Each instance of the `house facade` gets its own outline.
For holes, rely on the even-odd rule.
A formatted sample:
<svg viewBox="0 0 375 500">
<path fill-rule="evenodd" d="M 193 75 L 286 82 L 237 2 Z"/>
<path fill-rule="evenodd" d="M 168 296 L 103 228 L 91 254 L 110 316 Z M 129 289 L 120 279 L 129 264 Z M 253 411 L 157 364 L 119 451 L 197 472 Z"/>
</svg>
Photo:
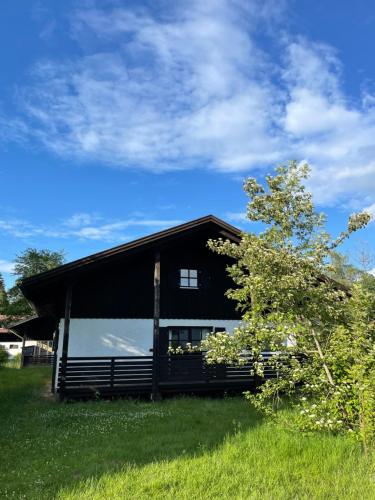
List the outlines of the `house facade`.
<svg viewBox="0 0 375 500">
<path fill-rule="evenodd" d="M 5 315 L 0 315 L 0 350 L 6 351 L 10 360 L 11 359 L 22 354 L 24 349 L 33 350 L 37 348 L 37 342 L 33 340 L 27 340 L 23 341 L 23 337 L 16 333 L 16 332 L 5 326 L 9 324 L 11 318 Z"/>
<path fill-rule="evenodd" d="M 0 350 L 5 350 L 10 358 L 14 358 L 17 354 L 21 354 L 22 350 L 22 340 L 6 328 L 0 326 Z"/>
<path fill-rule="evenodd" d="M 138 390 L 156 393 L 175 388 L 219 386 L 224 368 L 206 368 L 203 355 L 170 355 L 169 347 L 196 345 L 210 333 L 224 330 L 230 333 L 239 324 L 240 316 L 233 302 L 226 297 L 224 292 L 233 285 L 226 268 L 232 263 L 228 257 L 215 254 L 207 246 L 207 240 L 221 238 L 238 243 L 241 231 L 213 216 L 207 216 L 59 267 L 23 281 L 20 287 L 27 299 L 32 302 L 41 318 L 55 318 L 55 353 L 54 386 L 60 395 L 93 392 L 125 393 Z"/>
</svg>

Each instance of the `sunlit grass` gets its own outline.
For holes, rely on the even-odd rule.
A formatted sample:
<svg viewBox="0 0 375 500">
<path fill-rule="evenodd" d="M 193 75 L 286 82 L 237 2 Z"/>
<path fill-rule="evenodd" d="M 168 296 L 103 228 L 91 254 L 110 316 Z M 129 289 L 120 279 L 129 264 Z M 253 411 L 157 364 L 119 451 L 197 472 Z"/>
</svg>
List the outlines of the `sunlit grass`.
<svg viewBox="0 0 375 500">
<path fill-rule="evenodd" d="M 0 376 L 1 461 L 0 472 L 0 498 L 58 498 L 62 499 L 153 498 L 191 498 L 196 499 L 231 498 L 293 499 L 298 498 L 341 498 L 375 499 L 374 473 L 370 461 L 362 456 L 359 448 L 347 438 L 324 435 L 302 435 L 262 420 L 242 397 L 225 399 L 191 398 L 172 399 L 156 403 L 129 401 L 103 401 L 67 404 L 61 404 L 42 398 L 43 386 L 48 383 L 49 368 L 27 368 L 22 370 L 0 369 Z"/>
</svg>

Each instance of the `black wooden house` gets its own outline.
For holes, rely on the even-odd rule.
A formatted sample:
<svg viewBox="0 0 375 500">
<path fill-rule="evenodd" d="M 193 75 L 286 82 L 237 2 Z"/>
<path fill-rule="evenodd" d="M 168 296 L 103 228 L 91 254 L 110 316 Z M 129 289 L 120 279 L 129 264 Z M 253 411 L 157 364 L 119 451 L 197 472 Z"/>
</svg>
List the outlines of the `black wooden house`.
<svg viewBox="0 0 375 500">
<path fill-rule="evenodd" d="M 53 387 L 62 397 L 88 395 L 93 393 L 118 394 L 148 392 L 157 397 L 159 393 L 170 391 L 245 388 L 251 384 L 249 367 L 243 367 L 239 370 L 232 367 L 206 365 L 203 354 L 170 354 L 167 348 L 190 343 L 197 345 L 208 333 L 225 330 L 231 333 L 241 319 L 234 302 L 225 297 L 225 291 L 233 285 L 226 270 L 231 260 L 210 251 L 206 244 L 209 238 L 220 238 L 238 242 L 241 235 L 238 229 L 213 216 L 207 216 L 72 262 L 49 271 L 23 280 L 21 286 L 23 294 L 34 305 L 39 317 L 48 319 L 54 326 L 54 347 L 55 357 Z"/>
</svg>

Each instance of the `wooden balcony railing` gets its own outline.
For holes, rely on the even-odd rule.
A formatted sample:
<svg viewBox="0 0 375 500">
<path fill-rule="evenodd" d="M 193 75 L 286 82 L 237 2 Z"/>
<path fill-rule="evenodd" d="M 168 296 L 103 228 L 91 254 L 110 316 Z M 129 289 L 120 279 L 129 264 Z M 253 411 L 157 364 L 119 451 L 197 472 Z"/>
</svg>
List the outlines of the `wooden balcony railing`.
<svg viewBox="0 0 375 500">
<path fill-rule="evenodd" d="M 124 357 L 69 357 L 67 361 L 65 379 L 61 377 L 61 372 L 59 368 L 58 390 L 68 394 L 104 393 L 117 394 L 124 394 L 134 392 L 150 392 L 152 387 L 153 367 L 154 360 L 152 356 L 128 356 Z M 222 364 L 210 365 L 206 363 L 203 354 L 184 354 L 182 355 L 163 355 L 158 357 L 158 385 L 161 391 L 209 389 L 251 388 L 256 381 L 251 373 L 252 367 L 251 359 L 247 359 L 245 364 L 238 367 Z M 271 370 L 265 371 L 265 379 L 275 375 Z M 58 365 L 61 369 L 61 360 Z"/>
<path fill-rule="evenodd" d="M 131 356 L 125 357 L 69 357 L 67 363 L 65 381 L 61 379 L 61 372 L 59 369 L 59 374 L 58 389 L 63 390 L 68 393 L 77 391 L 80 392 L 105 391 L 114 393 L 118 390 L 123 393 L 125 389 L 142 391 L 151 387 L 152 377 L 152 356 L 135 357 Z M 59 366 L 61 369 L 61 360 Z"/>
</svg>

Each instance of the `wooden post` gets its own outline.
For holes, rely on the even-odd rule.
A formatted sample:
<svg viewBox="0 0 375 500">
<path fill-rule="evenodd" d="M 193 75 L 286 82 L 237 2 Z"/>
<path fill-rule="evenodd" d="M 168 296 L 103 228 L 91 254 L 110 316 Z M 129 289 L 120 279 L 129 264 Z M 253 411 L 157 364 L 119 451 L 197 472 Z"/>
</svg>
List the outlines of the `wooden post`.
<svg viewBox="0 0 375 500">
<path fill-rule="evenodd" d="M 24 333 L 22 340 L 21 358 L 21 362 L 20 367 L 23 368 L 24 366 L 24 356 L 25 346 L 26 336 Z"/>
<path fill-rule="evenodd" d="M 112 390 L 114 386 L 115 364 L 115 358 L 112 357 L 111 360 L 110 377 L 110 386 Z"/>
<path fill-rule="evenodd" d="M 53 368 L 52 372 L 51 391 L 53 393 L 55 393 L 56 380 L 57 358 L 57 354 L 59 339 L 59 325 L 57 325 L 57 327 L 54 333 L 53 340 Z"/>
<path fill-rule="evenodd" d="M 153 327 L 153 365 L 152 388 L 152 394 L 151 396 L 153 401 L 156 401 L 160 399 L 159 386 L 158 388 L 159 378 L 159 334 L 160 312 L 160 252 L 156 252 L 155 256 L 154 273 L 154 304 Z"/>
<path fill-rule="evenodd" d="M 65 395 L 66 372 L 68 353 L 69 340 L 70 320 L 71 311 L 72 295 L 72 285 L 68 284 L 66 291 L 65 304 L 64 326 L 63 335 L 63 340 L 61 361 L 60 380 L 59 393 L 59 397 L 60 401 L 64 401 Z"/>
</svg>

